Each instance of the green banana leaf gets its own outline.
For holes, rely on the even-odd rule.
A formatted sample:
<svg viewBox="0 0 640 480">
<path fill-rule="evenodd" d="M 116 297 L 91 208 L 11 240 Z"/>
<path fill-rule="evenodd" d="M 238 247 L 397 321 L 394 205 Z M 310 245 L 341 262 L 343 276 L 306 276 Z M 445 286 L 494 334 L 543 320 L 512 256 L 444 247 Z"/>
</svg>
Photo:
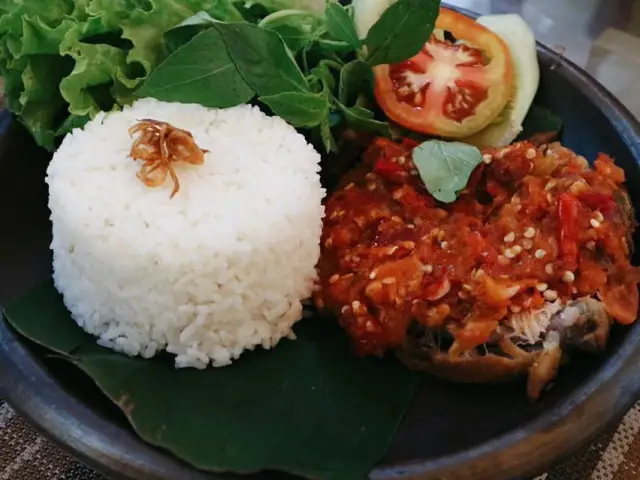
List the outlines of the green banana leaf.
<svg viewBox="0 0 640 480">
<path fill-rule="evenodd" d="M 160 357 L 149 360 L 129 357 L 101 347 L 73 322 L 52 282 L 47 281 L 5 310 L 6 319 L 19 333 L 68 360 L 88 374 L 108 397 L 121 408 L 138 434 L 149 443 L 164 448 L 197 468 L 212 471 L 252 472 L 262 470 L 279 470 L 314 479 L 362 479 L 383 456 L 419 383 L 420 376 L 391 359 L 358 358 L 353 355 L 343 331 L 330 319 L 320 317 L 302 320 L 295 329 L 297 340 L 283 340 L 273 349 L 248 352 L 230 366 L 199 371 L 194 369 L 174 369 L 172 358 Z"/>
</svg>

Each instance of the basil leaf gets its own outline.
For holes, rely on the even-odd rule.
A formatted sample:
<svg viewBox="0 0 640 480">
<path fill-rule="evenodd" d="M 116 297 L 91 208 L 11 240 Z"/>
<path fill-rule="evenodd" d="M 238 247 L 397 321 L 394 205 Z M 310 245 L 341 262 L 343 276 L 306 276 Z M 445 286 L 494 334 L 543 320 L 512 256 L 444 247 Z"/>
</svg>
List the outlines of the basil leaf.
<svg viewBox="0 0 640 480">
<path fill-rule="evenodd" d="M 308 92 L 308 85 L 303 74 L 283 40 L 276 32 L 263 29 L 256 25 L 245 23 L 216 23 L 214 26 L 223 39 L 230 56 L 245 82 L 260 96 L 267 96 L 274 95 L 284 92 Z"/>
<path fill-rule="evenodd" d="M 162 101 L 186 103 L 197 103 L 207 107 L 225 108 L 247 103 L 254 95 L 254 91 L 243 79 L 228 52 L 220 32 L 215 27 L 199 34 L 186 44 L 173 53 L 150 74 L 148 78 L 136 93 L 139 97 L 152 97 Z"/>
<path fill-rule="evenodd" d="M 346 122 L 349 126 L 357 130 L 374 132 L 387 137 L 391 136 L 388 123 L 374 119 L 374 113 L 365 108 L 357 106 L 351 107 L 345 107 L 344 105 L 338 104 L 342 111 Z"/>
<path fill-rule="evenodd" d="M 190 41 L 197 35 L 211 27 L 211 23 L 207 24 L 190 24 L 177 26 L 164 33 L 163 40 L 169 53 L 173 53 Z"/>
<path fill-rule="evenodd" d="M 321 122 L 319 128 L 321 137 L 326 153 L 337 152 L 338 150 L 337 145 L 331 130 L 330 122 L 327 117 L 325 120 Z"/>
<path fill-rule="evenodd" d="M 313 127 L 321 124 L 327 117 L 329 113 L 329 103 L 326 96 L 322 94 L 291 92 L 285 92 L 279 94 L 268 96 L 262 96 L 258 99 L 266 104 L 275 114 L 295 127 Z"/>
<path fill-rule="evenodd" d="M 399 0 L 387 8 L 378 20 L 371 28 L 368 33 L 365 42 L 368 48 L 367 62 L 373 66 L 381 64 L 389 64 L 401 62 L 417 54 L 432 34 L 439 11 L 440 0 Z"/>
<path fill-rule="evenodd" d="M 371 94 L 373 89 L 373 73 L 371 67 L 363 61 L 358 60 L 354 60 L 343 67 L 340 76 L 339 90 L 338 95 L 340 102 L 346 105 L 350 105 L 354 104 L 358 96 L 362 93 Z"/>
<path fill-rule="evenodd" d="M 297 53 L 311 44 L 321 35 L 324 30 L 324 19 L 322 15 L 317 12 L 300 10 L 282 10 L 269 15 L 257 24 L 262 28 L 267 29 L 277 32 L 282 38 L 287 46 L 293 53 Z"/>
<path fill-rule="evenodd" d="M 413 151 L 413 161 L 427 189 L 431 195 L 441 202 L 450 203 L 456 200 L 458 194 L 466 185 L 473 170 L 482 160 L 482 155 L 479 149 L 471 145 L 458 142 L 448 142 L 436 140 L 429 140 L 416 147 Z"/>
<path fill-rule="evenodd" d="M 331 65 L 332 61 L 324 59 L 320 61 L 318 65 L 311 70 L 309 73 L 319 80 L 322 85 L 322 90 L 325 92 L 333 92 L 336 85 L 336 81 L 333 74 L 331 70 Z M 334 64 L 333 67 L 334 69 L 339 70 L 341 65 Z"/>
<path fill-rule="evenodd" d="M 334 0 L 330 0 L 327 4 L 325 13 L 327 21 L 327 29 L 330 35 L 336 39 L 344 42 L 351 46 L 354 50 L 360 48 L 361 44 L 360 40 L 355 29 L 354 23 L 351 17 L 345 8 Z"/>
</svg>

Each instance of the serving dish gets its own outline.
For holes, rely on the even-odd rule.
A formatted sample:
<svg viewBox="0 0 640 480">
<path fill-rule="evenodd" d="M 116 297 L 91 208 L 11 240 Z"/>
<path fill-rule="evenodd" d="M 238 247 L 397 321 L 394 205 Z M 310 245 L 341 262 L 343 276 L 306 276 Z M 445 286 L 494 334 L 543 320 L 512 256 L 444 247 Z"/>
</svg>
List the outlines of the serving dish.
<svg viewBox="0 0 640 480">
<path fill-rule="evenodd" d="M 528 403 L 521 393 L 523 385 L 481 386 L 458 385 L 426 377 L 382 463 L 371 474 L 372 478 L 468 479 L 507 478 L 538 473 L 576 451 L 607 426 L 620 418 L 640 395 L 640 325 L 625 329 L 614 329 L 608 353 L 571 364 L 556 386 L 537 403 Z M 119 411 L 103 397 L 90 380 L 17 335 L 4 321 L 0 325 L 0 395 L 39 430 L 91 466 L 117 479 L 194 479 L 239 478 L 233 475 L 201 473 L 137 438 Z M 13 121 L 4 133 L 0 147 L 0 219 L 5 228 L 0 249 L 0 304 L 6 305 L 49 276 L 51 261 L 48 247 L 50 240 L 46 187 L 43 181 L 48 155 L 34 146 L 25 131 Z M 562 143 L 592 160 L 599 151 L 606 151 L 625 169 L 630 192 L 636 211 L 640 206 L 640 195 L 633 187 L 640 184 L 640 125 L 621 104 L 578 67 L 542 45 L 538 50 L 542 79 L 536 103 L 550 108 L 564 120 Z M 255 478 L 285 478 L 284 474 L 264 473 Z"/>
</svg>

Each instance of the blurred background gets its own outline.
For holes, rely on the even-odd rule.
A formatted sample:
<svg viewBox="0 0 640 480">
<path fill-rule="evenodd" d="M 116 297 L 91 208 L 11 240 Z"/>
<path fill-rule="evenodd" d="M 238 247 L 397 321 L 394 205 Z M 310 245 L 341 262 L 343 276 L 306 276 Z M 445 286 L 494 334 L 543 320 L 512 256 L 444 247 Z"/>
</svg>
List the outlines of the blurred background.
<svg viewBox="0 0 640 480">
<path fill-rule="evenodd" d="M 494 13 L 516 13 L 521 15 L 533 29 L 537 39 L 584 68 L 624 102 L 623 103 L 640 119 L 640 35 L 640 0 L 443 0 L 447 3 L 483 14 Z"/>
</svg>

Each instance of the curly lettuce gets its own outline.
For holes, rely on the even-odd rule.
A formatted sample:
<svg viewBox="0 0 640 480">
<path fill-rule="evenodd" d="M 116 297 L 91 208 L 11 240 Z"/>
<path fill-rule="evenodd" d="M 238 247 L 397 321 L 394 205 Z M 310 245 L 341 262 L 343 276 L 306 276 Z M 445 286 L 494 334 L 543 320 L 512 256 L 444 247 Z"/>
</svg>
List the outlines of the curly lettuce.
<svg viewBox="0 0 640 480">
<path fill-rule="evenodd" d="M 226 21 L 242 21 L 243 17 L 231 0 L 0 0 L 0 75 L 4 78 L 6 104 L 31 133 L 39 145 L 50 150 L 55 149 L 60 136 L 83 124 L 101 111 L 117 109 L 133 101 L 133 92 L 168 54 L 163 35 L 166 31 L 200 11 L 205 12 L 215 19 Z"/>
</svg>

